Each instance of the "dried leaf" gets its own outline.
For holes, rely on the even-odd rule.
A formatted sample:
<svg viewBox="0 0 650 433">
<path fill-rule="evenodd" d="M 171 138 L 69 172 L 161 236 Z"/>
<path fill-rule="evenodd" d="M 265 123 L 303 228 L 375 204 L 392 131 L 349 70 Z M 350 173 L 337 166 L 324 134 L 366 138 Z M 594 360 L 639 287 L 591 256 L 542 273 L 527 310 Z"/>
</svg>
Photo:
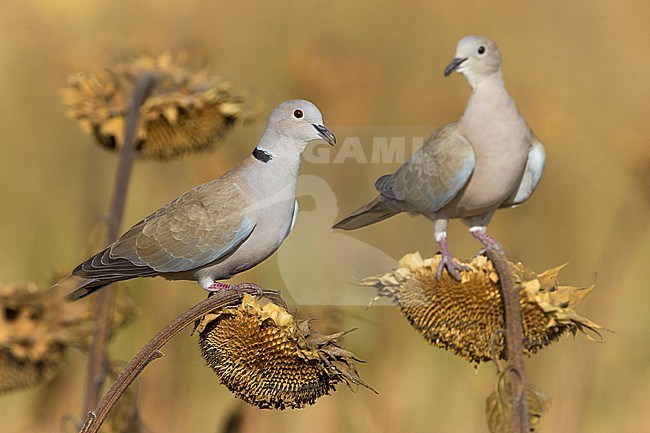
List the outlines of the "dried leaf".
<svg viewBox="0 0 650 433">
<path fill-rule="evenodd" d="M 506 374 L 498 374 L 497 385 L 495 390 L 486 400 L 486 412 L 488 428 L 491 433 L 512 433 L 512 395 L 511 388 L 506 379 Z M 551 398 L 547 396 L 530 384 L 528 384 L 525 393 L 525 397 L 527 405 L 530 428 L 530 432 L 534 433 L 538 431 L 539 423 L 542 415 L 550 409 L 551 402 Z"/>
</svg>

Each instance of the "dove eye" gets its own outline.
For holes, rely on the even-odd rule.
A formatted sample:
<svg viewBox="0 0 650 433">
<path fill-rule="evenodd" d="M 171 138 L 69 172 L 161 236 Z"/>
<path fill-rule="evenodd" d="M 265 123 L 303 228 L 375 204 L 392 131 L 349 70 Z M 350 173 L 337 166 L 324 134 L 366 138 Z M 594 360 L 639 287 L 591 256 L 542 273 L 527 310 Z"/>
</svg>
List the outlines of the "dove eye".
<svg viewBox="0 0 650 433">
<path fill-rule="evenodd" d="M 302 110 L 296 109 L 293 114 L 295 118 L 299 119 L 303 117 L 304 114 Z"/>
<path fill-rule="evenodd" d="M 487 49 L 486 48 L 486 47 L 482 45 L 478 47 L 477 51 L 479 55 L 481 55 L 485 53 Z"/>
</svg>

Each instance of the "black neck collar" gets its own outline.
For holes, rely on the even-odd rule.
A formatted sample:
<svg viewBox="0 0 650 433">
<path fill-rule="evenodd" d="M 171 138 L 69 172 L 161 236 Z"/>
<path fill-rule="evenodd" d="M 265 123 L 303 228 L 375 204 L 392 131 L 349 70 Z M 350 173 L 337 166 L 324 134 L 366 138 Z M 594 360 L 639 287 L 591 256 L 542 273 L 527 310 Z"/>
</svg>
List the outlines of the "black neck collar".
<svg viewBox="0 0 650 433">
<path fill-rule="evenodd" d="M 272 159 L 273 159 L 273 155 L 267 152 L 256 147 L 253 151 L 253 156 L 259 161 L 263 163 L 266 163 Z"/>
</svg>

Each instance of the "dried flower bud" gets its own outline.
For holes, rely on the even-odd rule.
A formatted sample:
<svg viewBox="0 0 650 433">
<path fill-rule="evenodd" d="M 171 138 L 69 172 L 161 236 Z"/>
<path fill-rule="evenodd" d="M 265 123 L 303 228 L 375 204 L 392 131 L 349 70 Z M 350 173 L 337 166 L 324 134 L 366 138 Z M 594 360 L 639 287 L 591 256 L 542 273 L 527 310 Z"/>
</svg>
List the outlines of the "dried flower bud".
<svg viewBox="0 0 650 433">
<path fill-rule="evenodd" d="M 105 68 L 74 74 L 69 77 L 67 87 L 60 90 L 62 102 L 69 107 L 67 116 L 78 121 L 86 133 L 94 136 L 99 144 L 106 148 L 116 150 L 123 146 L 125 117 L 133 91 L 139 77 L 146 73 L 154 75 L 157 79 L 150 96 L 140 109 L 139 123 L 136 135 L 136 154 L 142 158 L 169 159 L 185 153 L 206 150 L 238 120 L 245 120 L 252 117 L 241 109 L 241 100 L 230 95 L 230 84 L 200 72 L 190 72 L 185 67 L 186 59 L 182 57 L 175 59 L 167 52 L 157 58 L 142 57 L 129 61 L 110 65 Z"/>
<path fill-rule="evenodd" d="M 463 273 L 461 281 L 457 281 L 445 273 L 437 280 L 436 273 L 440 255 L 424 260 L 419 253 L 405 255 L 400 261 L 398 268 L 384 275 L 364 279 L 360 284 L 377 288 L 377 297 L 388 297 L 396 304 L 412 326 L 422 334 L 427 341 L 436 346 L 452 352 L 472 362 L 491 361 L 491 346 L 498 358 L 505 359 L 506 355 L 502 330 L 504 329 L 504 314 L 498 276 L 491 262 L 484 256 L 479 256 L 466 263 L 472 270 Z M 521 264 L 511 264 L 514 276 L 520 286 L 523 336 L 525 353 L 529 355 L 559 339 L 564 333 L 591 330 L 597 334 L 602 327 L 575 313 L 573 307 L 594 288 L 580 288 L 557 285 L 557 276 L 562 267 L 552 269 L 538 275 Z"/>
<path fill-rule="evenodd" d="M 341 380 L 349 386 L 360 385 L 370 388 L 358 376 L 353 361 L 361 361 L 350 352 L 340 347 L 336 341 L 345 333 L 322 335 L 312 329 L 308 320 L 299 322 L 283 308 L 271 303 L 261 306 L 251 295 L 245 295 L 242 304 L 237 307 L 225 308 L 204 317 L 199 325 L 199 341 L 204 359 L 230 391 L 245 401 L 260 408 L 278 409 L 297 408 L 313 404 L 318 398 L 331 392 Z"/>
</svg>

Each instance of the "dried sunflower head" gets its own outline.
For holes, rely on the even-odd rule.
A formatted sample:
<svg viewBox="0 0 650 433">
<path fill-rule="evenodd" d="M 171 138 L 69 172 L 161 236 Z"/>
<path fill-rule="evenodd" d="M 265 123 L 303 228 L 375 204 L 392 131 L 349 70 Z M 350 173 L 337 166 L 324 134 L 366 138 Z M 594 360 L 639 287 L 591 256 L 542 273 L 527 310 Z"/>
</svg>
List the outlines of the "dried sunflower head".
<svg viewBox="0 0 650 433">
<path fill-rule="evenodd" d="M 273 409 L 298 408 L 315 403 L 316 399 L 333 391 L 339 382 L 345 382 L 348 386 L 357 385 L 368 386 L 359 377 L 352 361 L 361 361 L 350 352 L 341 348 L 337 341 L 345 332 L 329 335 L 323 335 L 310 328 L 310 321 L 298 321 L 284 309 L 272 303 L 261 305 L 251 295 L 244 295 L 241 305 L 222 309 L 204 317 L 198 326 L 200 345 L 204 359 L 230 391 L 245 401 L 260 408 Z"/>
<path fill-rule="evenodd" d="M 86 349 L 94 331 L 93 319 L 93 304 L 88 302 L 72 303 L 66 301 L 63 293 L 59 293 L 56 289 L 42 290 L 32 283 L 14 283 L 12 284 L 0 284 L 0 392 L 31 387 L 51 380 L 64 364 L 66 349 L 71 346 Z M 113 328 L 122 324 L 132 315 L 133 308 L 121 301 L 114 319 Z"/>
<path fill-rule="evenodd" d="M 496 356 L 502 359 L 506 357 L 503 334 L 504 324 L 504 315 L 498 276 L 491 262 L 484 256 L 478 256 L 465 263 L 472 270 L 462 273 L 462 281 L 457 281 L 445 273 L 437 280 L 436 273 L 440 255 L 424 260 L 419 253 L 405 255 L 400 261 L 398 268 L 384 275 L 364 279 L 360 284 L 377 288 L 377 297 L 387 297 L 393 300 L 413 327 L 421 333 L 428 342 L 476 363 L 492 360 L 492 347 Z M 562 267 L 555 268 L 539 274 L 519 264 L 510 263 L 517 283 L 521 286 L 520 297 L 525 352 L 530 355 L 553 342 L 568 331 L 574 333 L 578 330 L 598 332 L 602 327 L 577 314 L 572 308 L 594 288 L 580 288 L 557 285 L 557 276 Z"/>
<path fill-rule="evenodd" d="M 231 95 L 229 83 L 201 72 L 191 72 L 185 68 L 186 59 L 183 55 L 175 59 L 167 52 L 156 58 L 140 57 L 133 60 L 114 64 L 101 69 L 71 75 L 65 88 L 60 90 L 61 101 L 68 106 L 68 116 L 78 121 L 86 133 L 93 135 L 102 147 L 117 150 L 123 146 L 125 117 L 137 80 L 145 73 L 154 75 L 157 79 L 149 97 L 140 109 L 139 123 L 136 135 L 136 156 L 165 160 L 186 153 L 206 150 L 237 121 L 252 118 L 242 108 L 240 99 Z"/>
<path fill-rule="evenodd" d="M 62 297 L 47 296 L 32 283 L 16 283 L 12 284 L 0 284 L 0 392 L 32 386 L 52 379 L 63 365 L 65 348 L 80 342 L 92 331 L 91 322 L 82 319 L 83 314 L 76 305 L 70 308 Z"/>
</svg>

